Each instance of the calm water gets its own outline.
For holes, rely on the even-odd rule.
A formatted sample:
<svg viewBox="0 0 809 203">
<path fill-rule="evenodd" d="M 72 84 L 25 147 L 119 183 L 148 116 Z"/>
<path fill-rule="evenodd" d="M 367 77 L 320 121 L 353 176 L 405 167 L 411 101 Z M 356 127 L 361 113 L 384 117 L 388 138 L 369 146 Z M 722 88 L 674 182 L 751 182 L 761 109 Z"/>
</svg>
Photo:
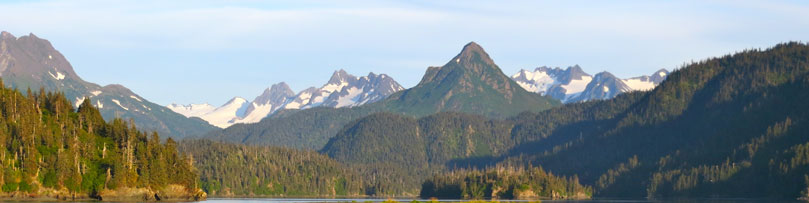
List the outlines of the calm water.
<svg viewBox="0 0 809 203">
<path fill-rule="evenodd" d="M 751 202 L 801 202 L 796 200 L 757 199 L 695 199 L 673 200 L 665 200 L 653 201 L 642 199 L 635 200 L 619 199 L 601 199 L 597 200 L 583 200 L 579 201 L 563 200 L 543 200 L 542 202 L 564 203 L 569 202 L 594 203 L 607 203 L 628 202 L 633 203 L 656 202 L 687 203 L 714 203 Z M 326 203 L 349 202 L 355 201 L 360 203 L 369 202 L 379 203 L 388 199 L 299 199 L 257 198 L 235 199 L 223 199 L 213 198 L 203 202 L 208 203 L 290 203 Z M 408 203 L 414 199 L 393 199 L 402 203 Z M 510 202 L 519 203 L 528 201 L 512 200 L 500 200 L 500 202 Z M 464 202 L 464 200 L 438 200 L 441 202 Z M 429 200 L 420 200 L 419 201 L 425 202 Z"/>
</svg>

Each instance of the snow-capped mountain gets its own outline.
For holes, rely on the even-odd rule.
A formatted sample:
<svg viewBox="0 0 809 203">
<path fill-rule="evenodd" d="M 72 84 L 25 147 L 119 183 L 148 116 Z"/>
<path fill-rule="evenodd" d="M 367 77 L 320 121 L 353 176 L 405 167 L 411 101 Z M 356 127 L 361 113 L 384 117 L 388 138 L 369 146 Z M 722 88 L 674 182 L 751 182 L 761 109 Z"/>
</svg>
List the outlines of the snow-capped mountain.
<svg viewBox="0 0 809 203">
<path fill-rule="evenodd" d="M 627 85 L 620 79 L 608 72 L 602 72 L 595 75 L 593 79 L 587 86 L 584 91 L 574 96 L 567 99 L 566 102 L 572 102 L 587 101 L 591 100 L 612 98 L 622 93 L 631 91 L 636 90 Z M 643 85 L 642 88 L 646 88 L 646 85 Z"/>
<path fill-rule="evenodd" d="M 217 127 L 224 128 L 236 121 L 246 110 L 249 104 L 246 99 L 240 97 L 236 97 L 219 107 L 215 107 L 209 104 L 195 104 L 185 105 L 173 104 L 166 106 L 170 109 L 187 117 L 198 117 Z"/>
<path fill-rule="evenodd" d="M 268 88 L 251 102 L 241 98 L 237 97 L 220 107 L 216 108 L 208 104 L 192 104 L 188 105 L 170 104 L 168 108 L 187 117 L 198 117 L 218 127 L 225 128 L 237 123 L 255 123 L 281 109 L 305 109 L 320 106 L 337 108 L 357 106 L 381 100 L 398 91 L 405 89 L 392 78 L 384 74 L 377 75 L 370 72 L 368 76 L 359 77 L 351 75 L 342 70 L 334 71 L 329 81 L 319 88 L 313 87 L 308 88 L 296 94 L 283 82 L 275 84 Z"/>
<path fill-rule="evenodd" d="M 282 108 L 295 94 L 286 83 L 283 82 L 275 84 L 265 90 L 262 94 L 257 97 L 247 106 L 247 110 L 242 114 L 238 114 L 239 118 L 233 122 L 246 123 L 254 123 L 259 121 L 268 115 Z"/>
<path fill-rule="evenodd" d="M 166 106 L 173 111 L 188 117 L 199 117 L 209 112 L 213 111 L 216 107 L 207 103 L 203 103 L 205 104 L 193 104 L 187 105 L 173 104 Z"/>
<path fill-rule="evenodd" d="M 351 75 L 341 69 L 334 73 L 327 84 L 318 89 L 312 87 L 297 95 L 294 100 L 284 107 L 288 109 L 304 109 L 318 106 L 337 107 L 335 108 L 357 106 L 378 101 L 394 93 L 405 89 L 390 77 L 384 74 L 377 75 L 371 72 L 367 76 L 359 77 Z"/>
<path fill-rule="evenodd" d="M 593 80 L 592 76 L 586 73 L 577 65 L 566 68 L 566 69 L 545 67 L 545 66 L 537 68 L 533 71 L 523 69 L 516 74 L 512 75 L 512 79 L 525 89 L 531 92 L 535 92 L 543 95 L 547 95 L 560 100 L 564 102 L 570 98 L 574 97 L 584 91 L 589 83 Z"/>
<path fill-rule="evenodd" d="M 598 74 L 594 77 L 586 73 L 577 65 L 563 69 L 559 68 L 539 67 L 532 71 L 524 69 L 513 75 L 512 79 L 516 81 L 520 86 L 529 91 L 538 93 L 542 95 L 547 95 L 560 100 L 565 103 L 585 101 L 596 99 L 607 99 L 612 98 L 621 93 L 639 90 L 650 90 L 664 80 L 668 73 L 668 71 L 664 69 L 659 70 L 650 76 L 643 76 L 626 79 L 620 79 L 607 72 L 603 72 Z"/>
<path fill-rule="evenodd" d="M 664 69 L 660 69 L 654 73 L 650 76 L 645 76 L 635 77 L 623 80 L 624 83 L 634 90 L 651 90 L 663 81 L 667 76 L 669 72 Z"/>
</svg>

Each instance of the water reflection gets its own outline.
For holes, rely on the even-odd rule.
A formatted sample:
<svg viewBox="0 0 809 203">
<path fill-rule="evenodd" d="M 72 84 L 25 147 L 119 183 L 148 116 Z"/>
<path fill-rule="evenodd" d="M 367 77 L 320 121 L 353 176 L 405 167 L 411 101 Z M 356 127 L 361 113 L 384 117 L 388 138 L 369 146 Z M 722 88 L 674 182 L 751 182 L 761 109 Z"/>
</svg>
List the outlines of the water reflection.
<svg viewBox="0 0 809 203">
<path fill-rule="evenodd" d="M 765 202 L 802 202 L 797 200 L 775 199 L 688 199 L 666 200 L 627 199 L 596 199 L 594 200 L 543 200 L 540 202 L 567 203 L 617 203 L 624 202 L 633 203 L 654 202 L 677 203 L 729 203 L 740 202 L 744 203 Z M 212 198 L 204 202 L 207 203 L 290 203 L 325 203 L 348 202 L 366 203 L 367 202 L 380 203 L 389 199 L 295 199 L 261 198 L 229 199 L 222 199 Z M 538 201 L 518 200 L 497 200 L 500 202 L 513 202 L 517 203 L 522 202 L 536 202 Z M 401 203 L 408 203 L 414 200 L 414 199 L 392 199 Z M 466 202 L 470 200 L 437 200 L 440 202 Z M 416 199 L 421 202 L 427 202 L 430 200 Z"/>
</svg>

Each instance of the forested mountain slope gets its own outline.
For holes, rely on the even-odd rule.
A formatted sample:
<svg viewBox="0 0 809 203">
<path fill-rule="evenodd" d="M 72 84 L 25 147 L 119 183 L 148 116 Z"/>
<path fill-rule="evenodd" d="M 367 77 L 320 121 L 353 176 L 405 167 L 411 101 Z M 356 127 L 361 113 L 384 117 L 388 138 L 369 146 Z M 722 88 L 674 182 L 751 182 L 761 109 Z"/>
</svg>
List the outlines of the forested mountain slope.
<svg viewBox="0 0 809 203">
<path fill-rule="evenodd" d="M 577 175 L 584 184 L 594 186 L 596 196 L 619 197 L 798 197 L 808 187 L 804 177 L 809 173 L 809 164 L 807 160 L 809 103 L 809 45 L 792 42 L 778 45 L 767 50 L 749 50 L 688 65 L 671 73 L 668 78 L 652 91 L 627 93 L 610 100 L 570 104 L 539 113 L 526 113 L 504 120 L 464 122 L 476 116 L 464 115 L 450 116 L 439 114 L 432 117 L 446 118 L 447 122 L 428 121 L 429 117 L 419 119 L 386 115 L 372 115 L 347 125 L 324 149 L 325 153 L 345 162 L 363 164 L 384 162 L 404 166 L 428 163 L 430 168 L 484 167 L 502 163 L 512 165 L 534 165 L 565 176 Z M 399 147 L 404 140 L 411 140 L 412 150 L 385 150 Z M 410 130 L 390 130 L 394 126 Z M 449 138 L 454 144 L 440 140 Z M 436 145 L 440 150 L 429 148 Z"/>
<path fill-rule="evenodd" d="M 91 198 L 110 200 L 192 200 L 204 198 L 206 194 L 197 188 L 197 174 L 187 157 L 177 152 L 175 142 L 170 138 L 162 145 L 157 133 L 150 134 L 137 130 L 132 123 L 117 119 L 107 124 L 89 99 L 84 100 L 76 111 L 63 94 L 41 92 L 23 94 L 15 90 L 5 88 L 0 80 L 0 154 L 0 166 L 2 191 L 0 196 L 17 198 L 38 197 L 68 199 L 78 198 L 82 199 Z"/>
<path fill-rule="evenodd" d="M 598 120 L 583 119 L 567 126 L 588 122 L 596 123 L 594 128 L 558 128 L 547 137 L 568 137 L 565 142 L 558 142 L 523 157 L 513 157 L 508 161 L 541 164 L 548 169 L 567 174 L 579 174 L 583 181 L 596 184 L 598 193 L 603 196 L 637 196 L 660 197 L 687 196 L 778 197 L 796 197 L 807 187 L 803 178 L 809 171 L 802 150 L 809 139 L 806 121 L 809 108 L 809 53 L 809 45 L 789 42 L 767 50 L 751 50 L 719 58 L 702 61 L 678 70 L 657 88 L 639 98 L 626 110 Z M 611 105 L 629 101 L 628 97 L 600 103 L 600 105 Z M 626 164 L 635 156 L 637 164 Z M 534 118 L 549 116 L 540 114 Z"/>
<path fill-rule="evenodd" d="M 270 197 L 319 196 L 358 196 L 365 195 L 364 178 L 358 175 L 354 170 L 323 155 L 313 151 L 305 151 L 281 147 L 263 146 L 247 146 L 239 144 L 222 143 L 205 140 L 186 140 L 179 143 L 179 150 L 194 156 L 195 164 L 200 172 L 200 185 L 210 196 L 223 197 L 266 196 Z"/>
</svg>

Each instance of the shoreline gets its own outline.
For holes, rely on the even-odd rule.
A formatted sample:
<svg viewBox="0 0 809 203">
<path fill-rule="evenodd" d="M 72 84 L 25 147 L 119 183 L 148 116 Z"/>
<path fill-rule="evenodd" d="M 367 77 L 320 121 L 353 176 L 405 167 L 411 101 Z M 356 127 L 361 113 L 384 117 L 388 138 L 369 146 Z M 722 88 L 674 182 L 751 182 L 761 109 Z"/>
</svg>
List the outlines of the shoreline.
<svg viewBox="0 0 809 203">
<path fill-rule="evenodd" d="M 156 190 L 145 188 L 117 188 L 113 190 L 105 189 L 96 194 L 78 193 L 73 193 L 63 189 L 57 190 L 49 188 L 43 188 L 33 193 L 18 191 L 6 193 L 0 193 L 0 201 L 81 201 L 104 202 L 111 202 L 115 201 L 126 202 L 181 202 L 202 201 L 207 200 L 207 193 L 198 188 L 190 190 L 186 189 L 184 186 L 171 184 L 160 190 Z"/>
</svg>

